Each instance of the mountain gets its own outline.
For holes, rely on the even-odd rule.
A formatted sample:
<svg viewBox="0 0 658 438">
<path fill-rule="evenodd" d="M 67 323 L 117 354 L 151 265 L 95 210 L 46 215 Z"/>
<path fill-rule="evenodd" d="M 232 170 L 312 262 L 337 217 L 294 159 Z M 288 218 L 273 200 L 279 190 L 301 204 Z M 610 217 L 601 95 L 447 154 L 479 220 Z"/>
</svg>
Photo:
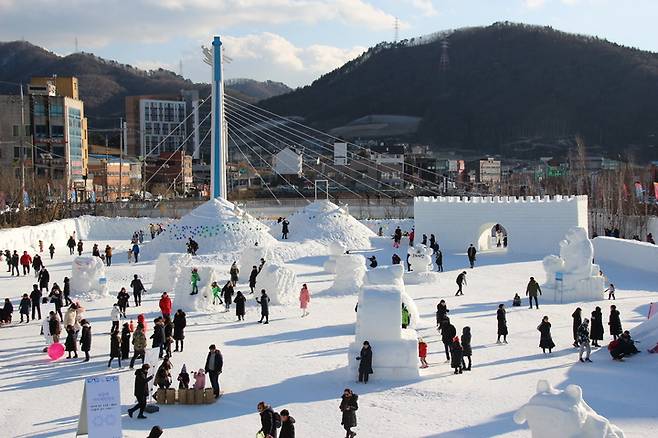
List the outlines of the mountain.
<svg viewBox="0 0 658 438">
<path fill-rule="evenodd" d="M 85 101 L 86 114 L 92 119 L 94 127 L 117 124 L 115 119 L 124 115 L 124 98 L 129 95 L 152 94 L 177 94 L 183 89 L 198 89 L 203 97 L 211 91 L 208 84 L 196 84 L 170 71 L 162 69 L 147 71 L 113 61 L 104 59 L 88 53 L 77 53 L 62 57 L 27 42 L 16 41 L 0 43 L 0 94 L 18 94 L 17 82 L 27 84 L 32 76 L 49 76 L 53 75 L 78 77 L 81 98 Z M 226 85 L 226 92 L 249 102 L 254 102 L 290 91 L 285 84 L 270 81 L 262 82 L 245 79 L 240 79 Z"/>
<path fill-rule="evenodd" d="M 507 23 L 497 23 L 487 27 L 463 29 L 395 43 L 382 43 L 370 49 L 358 58 L 321 77 L 310 85 L 259 103 L 277 114 L 303 116 L 316 127 L 330 130 L 361 117 L 380 114 L 422 117 L 417 133 L 411 139 L 428 142 L 436 149 L 474 149 L 480 153 L 498 153 L 508 156 L 537 157 L 541 154 L 557 154 L 573 146 L 576 134 L 582 136 L 590 153 L 599 153 L 613 157 L 630 152 L 636 156 L 655 158 L 658 151 L 654 146 L 658 132 L 658 54 L 626 47 L 593 37 L 564 33 L 551 28 Z"/>
</svg>

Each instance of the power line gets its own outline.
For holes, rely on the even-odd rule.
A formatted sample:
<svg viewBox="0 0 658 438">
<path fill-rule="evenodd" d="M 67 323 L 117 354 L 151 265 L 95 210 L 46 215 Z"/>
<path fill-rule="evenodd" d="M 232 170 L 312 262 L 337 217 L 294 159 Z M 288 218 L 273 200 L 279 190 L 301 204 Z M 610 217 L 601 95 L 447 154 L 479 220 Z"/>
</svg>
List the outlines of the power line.
<svg viewBox="0 0 658 438">
<path fill-rule="evenodd" d="M 262 185 L 268 190 L 279 206 L 281 203 L 274 193 L 255 167 L 251 162 L 248 157 L 245 153 L 236 142 L 232 138 L 230 134 L 226 134 L 228 135 L 229 143 L 233 142 L 238 149 L 241 154 L 242 154 L 249 165 L 254 171 L 255 173 L 261 181 Z"/>
</svg>

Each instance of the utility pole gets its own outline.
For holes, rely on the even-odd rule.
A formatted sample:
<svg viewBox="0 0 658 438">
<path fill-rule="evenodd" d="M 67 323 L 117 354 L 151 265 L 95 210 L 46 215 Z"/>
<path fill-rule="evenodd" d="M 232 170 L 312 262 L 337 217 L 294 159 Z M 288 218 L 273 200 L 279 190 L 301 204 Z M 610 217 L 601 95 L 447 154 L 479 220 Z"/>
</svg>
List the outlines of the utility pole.
<svg viewBox="0 0 658 438">
<path fill-rule="evenodd" d="M 24 95 L 22 86 L 22 82 L 20 85 L 21 113 L 21 125 L 19 131 L 19 136 L 21 156 L 21 192 L 20 196 L 24 198 L 25 186 L 25 163 L 26 155 L 24 143 L 25 129 L 24 99 Z"/>
<path fill-rule="evenodd" d="M 122 118 L 120 118 L 120 128 L 121 126 L 120 133 L 120 160 L 119 183 L 119 188 L 118 195 L 120 202 L 123 198 L 122 193 L 122 182 L 123 160 L 124 137 L 123 133 L 124 129 L 124 123 Z"/>
<path fill-rule="evenodd" d="M 105 134 L 105 146 L 106 152 L 105 167 L 104 171 L 105 175 L 104 182 L 104 201 L 107 202 L 109 201 L 108 188 L 108 179 L 109 163 L 108 136 L 109 135 Z"/>
</svg>

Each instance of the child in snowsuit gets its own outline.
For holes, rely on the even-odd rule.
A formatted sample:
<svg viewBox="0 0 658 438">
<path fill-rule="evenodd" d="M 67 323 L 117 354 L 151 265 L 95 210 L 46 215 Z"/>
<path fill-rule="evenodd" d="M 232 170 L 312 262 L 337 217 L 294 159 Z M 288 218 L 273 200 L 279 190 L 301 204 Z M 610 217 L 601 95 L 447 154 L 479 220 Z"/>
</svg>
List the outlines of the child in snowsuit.
<svg viewBox="0 0 658 438">
<path fill-rule="evenodd" d="M 419 356 L 421 364 L 421 368 L 427 368 L 428 364 L 426 360 L 427 352 L 427 345 L 422 338 L 419 338 L 418 342 Z"/>
<path fill-rule="evenodd" d="M 177 379 L 179 383 L 178 389 L 187 389 L 189 388 L 190 378 L 189 374 L 188 374 L 186 369 L 186 365 L 184 364 L 179 374 Z"/>
<path fill-rule="evenodd" d="M 192 290 L 191 295 L 199 294 L 198 293 L 198 282 L 200 281 L 200 277 L 196 268 L 193 268 L 192 271 L 191 276 L 191 280 Z"/>
<path fill-rule="evenodd" d="M 213 296 L 213 305 L 215 305 L 217 300 L 218 302 L 219 300 L 219 304 L 223 304 L 223 302 L 221 299 L 221 290 L 218 285 L 217 282 L 213 282 L 211 286 L 211 288 Z"/>
<path fill-rule="evenodd" d="M 200 389 L 204 389 L 205 387 L 205 373 L 204 369 L 199 369 L 198 372 L 193 372 L 193 376 L 195 380 L 194 386 L 193 388 L 197 390 Z"/>
</svg>

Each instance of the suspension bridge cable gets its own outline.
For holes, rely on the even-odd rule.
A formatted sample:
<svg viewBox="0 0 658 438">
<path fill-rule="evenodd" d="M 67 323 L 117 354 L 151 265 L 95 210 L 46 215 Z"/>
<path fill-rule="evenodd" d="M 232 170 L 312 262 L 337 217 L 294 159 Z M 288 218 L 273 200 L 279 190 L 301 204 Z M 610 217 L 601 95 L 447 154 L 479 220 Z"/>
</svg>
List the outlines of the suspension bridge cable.
<svg viewBox="0 0 658 438">
<path fill-rule="evenodd" d="M 281 203 L 269 186 L 265 181 L 256 168 L 251 162 L 246 154 L 240 147 L 237 143 L 231 136 L 230 134 L 227 134 L 229 140 L 229 144 L 232 142 L 238 149 L 241 154 L 242 154 L 249 165 L 254 171 L 260 180 L 262 184 L 270 193 L 277 203 L 277 204 L 281 205 Z"/>
<path fill-rule="evenodd" d="M 333 147 L 333 144 L 312 136 L 296 129 L 275 124 L 270 122 L 273 125 L 280 129 L 305 141 L 309 139 L 313 140 L 318 147 L 333 153 L 333 149 L 323 146 L 317 142 L 323 143 Z M 404 162 L 402 171 L 399 170 L 381 163 L 377 163 L 376 161 L 351 152 L 353 157 L 355 156 L 361 159 L 375 163 L 375 166 L 362 162 L 363 165 L 369 168 L 380 172 L 382 168 L 390 170 L 394 172 L 399 172 L 402 174 L 421 181 L 425 184 L 431 184 L 431 182 L 415 175 L 410 174 L 404 171 Z M 239 106 L 236 110 L 236 104 L 226 102 L 230 105 L 227 107 L 235 111 L 248 111 L 260 117 L 264 117 L 264 116 L 248 109 L 243 106 Z M 440 195 L 442 193 L 420 184 L 416 184 L 416 185 L 429 192 Z M 294 132 L 299 132 L 307 138 L 305 138 Z M 272 119 L 263 119 L 264 122 Z M 402 189 L 394 188 L 401 191 L 406 189 Z M 362 149 L 367 150 L 367 148 Z"/>
</svg>

